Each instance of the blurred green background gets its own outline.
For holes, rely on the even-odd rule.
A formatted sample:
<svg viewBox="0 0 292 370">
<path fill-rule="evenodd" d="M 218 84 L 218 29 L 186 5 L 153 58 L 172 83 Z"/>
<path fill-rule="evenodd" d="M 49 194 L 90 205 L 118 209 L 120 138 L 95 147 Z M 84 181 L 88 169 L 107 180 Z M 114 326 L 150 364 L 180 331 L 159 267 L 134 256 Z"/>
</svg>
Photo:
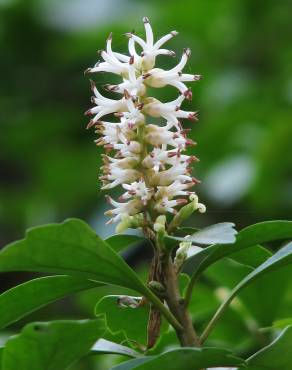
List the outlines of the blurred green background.
<svg viewBox="0 0 292 370">
<path fill-rule="evenodd" d="M 200 122 L 192 126 L 192 138 L 198 143 L 193 152 L 202 160 L 196 165 L 195 174 L 203 183 L 196 187 L 200 200 L 207 205 L 207 213 L 190 221 L 193 227 L 223 221 L 234 221 L 239 229 L 251 223 L 271 219 L 292 219 L 292 2 L 288 0 L 198 0 L 194 1 L 68 0 L 0 0 L 0 48 L 1 52 L 0 113 L 0 169 L 0 246 L 23 236 L 26 227 L 63 220 L 68 217 L 82 217 L 103 236 L 113 233 L 113 228 L 104 226 L 106 219 L 103 213 L 107 208 L 97 180 L 101 164 L 100 153 L 94 145 L 94 133 L 86 130 L 87 119 L 82 114 L 90 105 L 90 92 L 88 79 L 82 72 L 98 60 L 96 51 L 103 48 L 108 34 L 113 31 L 113 47 L 120 52 L 126 51 L 127 41 L 121 34 L 135 29 L 138 35 L 144 35 L 141 18 L 145 15 L 149 17 L 157 37 L 176 29 L 180 35 L 169 43 L 169 47 L 177 52 L 177 60 L 184 47 L 190 47 L 193 52 L 186 71 L 204 75 L 204 79 L 192 86 L 194 101 L 185 105 L 186 109 L 200 111 Z M 90 312 L 90 298 L 81 298 L 64 311 L 78 315 Z M 46 319 L 62 315 L 62 306 L 53 307 L 48 318 L 47 311 L 38 317 Z M 165 101 L 174 97 L 174 90 L 160 89 L 156 95 Z M 13 284 L 17 278 L 7 275 L 1 282 L 1 290 Z M 109 81 L 105 75 L 95 75 L 95 81 L 101 85 Z M 176 61 L 161 57 L 159 63 L 165 66 L 172 66 Z"/>
</svg>

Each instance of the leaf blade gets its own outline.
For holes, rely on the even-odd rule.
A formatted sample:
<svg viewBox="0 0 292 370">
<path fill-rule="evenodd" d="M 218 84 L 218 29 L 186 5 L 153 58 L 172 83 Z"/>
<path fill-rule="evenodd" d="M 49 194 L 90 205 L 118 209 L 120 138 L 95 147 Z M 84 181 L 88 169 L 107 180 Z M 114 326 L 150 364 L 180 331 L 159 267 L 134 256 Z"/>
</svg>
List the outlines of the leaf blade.
<svg viewBox="0 0 292 370">
<path fill-rule="evenodd" d="M 122 252 L 125 248 L 136 246 L 148 240 L 140 236 L 134 235 L 120 234 L 118 235 L 113 235 L 109 237 L 105 240 L 111 247 L 115 252 Z"/>
<path fill-rule="evenodd" d="M 0 295 L 0 329 L 1 329 L 20 319 L 26 315 L 46 305 L 64 297 L 64 296 L 101 285 L 90 281 L 81 279 L 77 277 L 65 276 L 59 276 L 41 277 L 19 285 L 5 292 Z"/>
<path fill-rule="evenodd" d="M 247 359 L 248 369 L 251 370 L 259 370 L 263 369 L 270 370 L 278 369 L 285 370 L 291 370 L 292 358 L 291 346 L 292 340 L 292 326 L 288 326 L 287 328 L 283 330 L 279 336 L 271 343 Z"/>
<path fill-rule="evenodd" d="M 101 337 L 105 331 L 104 322 L 102 318 L 94 320 L 72 321 L 71 320 L 63 321 L 55 321 L 48 323 L 35 323 L 25 326 L 21 333 L 9 339 L 4 349 L 2 361 L 2 365 L 5 370 L 63 370 L 87 354 L 97 339 Z"/>
<path fill-rule="evenodd" d="M 191 241 L 198 244 L 204 245 L 208 245 L 217 243 L 226 244 L 234 243 L 236 239 L 235 236 L 237 232 L 234 228 L 235 224 L 228 222 L 221 223 L 215 224 L 204 228 L 185 238 L 176 236 L 167 236 L 166 238 L 174 240 L 183 241 Z"/>
<path fill-rule="evenodd" d="M 256 279 L 266 274 L 279 268 L 287 265 L 292 263 L 292 241 L 285 246 L 279 250 L 273 255 L 264 262 L 241 280 L 234 288 L 231 292 L 229 296 L 222 303 L 215 314 L 212 319 L 203 333 L 201 337 L 201 340 L 203 343 L 213 329 L 217 322 L 221 317 L 225 310 L 231 302 L 236 295 L 244 288 Z"/>
<path fill-rule="evenodd" d="M 26 235 L 25 239 L 12 243 L 0 251 L 0 272 L 13 271 L 28 271 L 71 275 L 106 283 L 128 287 L 138 291 L 143 294 L 148 290 L 135 273 L 118 254 L 113 251 L 104 241 L 100 239 L 90 227 L 83 221 L 76 219 L 69 219 L 60 224 L 53 224 L 37 227 L 29 230 Z"/>
<path fill-rule="evenodd" d="M 245 364 L 245 361 L 237 357 L 233 356 L 231 352 L 223 349 L 210 348 L 204 347 L 206 348 L 181 348 L 168 351 L 156 356 L 152 356 L 150 359 L 146 357 L 145 362 L 142 362 L 144 358 L 128 361 L 128 367 L 126 362 L 113 368 L 113 370 L 128 370 L 132 369 L 143 370 L 150 370 L 154 369 L 165 370 L 190 370 L 188 369 L 197 370 L 208 367 L 231 366 L 239 366 Z"/>
<path fill-rule="evenodd" d="M 116 333 L 122 331 L 127 339 L 136 341 L 144 345 L 147 343 L 147 327 L 150 308 L 147 304 L 135 307 L 131 307 L 130 305 L 122 307 L 119 304 L 120 299 L 126 296 L 111 295 L 100 298 L 95 307 L 95 315 L 105 314 L 106 318 L 106 322 L 111 332 Z M 141 297 L 126 297 L 136 302 L 140 301 Z M 137 325 L 132 325 L 134 321 Z"/>
<path fill-rule="evenodd" d="M 233 244 L 216 244 L 206 248 L 194 256 L 190 257 L 186 262 L 184 268 L 187 273 L 195 277 L 205 270 L 208 266 L 222 258 L 225 257 L 249 247 L 266 242 L 283 239 L 292 238 L 292 221 L 281 221 L 269 221 L 256 224 L 249 226 L 238 233 L 236 242 Z"/>
<path fill-rule="evenodd" d="M 181 325 L 167 307 L 163 305 L 159 298 L 144 284 L 138 276 L 118 254 L 110 248 L 108 244 L 98 237 L 94 231 L 84 222 L 78 219 L 69 219 L 60 224 L 53 224 L 37 227 L 29 230 L 26 235 L 25 239 L 12 243 L 0 251 L 0 272 L 13 271 L 28 271 L 72 275 L 99 282 L 121 286 L 135 290 L 148 298 L 151 302 L 157 306 L 169 322 L 176 328 L 181 329 Z"/>
<path fill-rule="evenodd" d="M 141 356 L 139 353 L 131 348 L 116 343 L 102 338 L 101 337 L 94 345 L 91 349 L 92 353 L 95 354 L 117 354 L 126 356 L 134 358 L 137 358 Z"/>
</svg>

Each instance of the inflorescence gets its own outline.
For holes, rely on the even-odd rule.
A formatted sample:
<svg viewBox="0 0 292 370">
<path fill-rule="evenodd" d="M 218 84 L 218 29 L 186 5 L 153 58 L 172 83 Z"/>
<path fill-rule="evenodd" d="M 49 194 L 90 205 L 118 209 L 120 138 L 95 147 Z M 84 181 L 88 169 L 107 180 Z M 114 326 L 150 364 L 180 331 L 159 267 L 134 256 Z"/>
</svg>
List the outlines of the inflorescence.
<svg viewBox="0 0 292 370">
<path fill-rule="evenodd" d="M 95 105 L 84 114 L 93 116 L 87 127 L 94 127 L 100 136 L 95 142 L 105 148 L 107 154 L 103 155 L 103 174 L 100 178 L 103 184 L 102 189 L 110 189 L 120 185 L 125 191 L 116 202 L 110 196 L 106 196 L 113 208 L 105 213 L 111 217 L 109 223 L 118 221 L 129 227 L 138 227 L 148 222 L 153 224 L 157 217 L 166 213 L 177 214 L 177 208 L 190 202 L 194 203 L 195 209 L 201 212 L 205 212 L 205 206 L 199 203 L 197 197 L 191 189 L 199 181 L 191 175 L 191 163 L 199 160 L 195 157 L 184 154 L 188 145 L 194 145 L 193 141 L 187 138 L 186 131 L 182 128 L 181 119 L 197 121 L 197 112 L 193 112 L 182 110 L 181 106 L 185 99 L 190 101 L 193 93 L 184 83 L 201 80 L 201 75 L 186 74 L 182 72 L 190 56 L 190 49 L 184 49 L 181 59 L 175 67 L 169 70 L 155 68 L 156 57 L 160 55 L 176 56 L 173 51 L 162 48 L 165 43 L 177 35 L 177 31 L 172 31 L 155 42 L 148 18 L 143 18 L 146 36 L 145 41 L 133 33 L 127 33 L 129 56 L 112 51 L 112 34 L 108 37 L 105 50 L 101 52 L 102 62 L 97 63 L 94 67 L 86 69 L 87 73 L 106 72 L 118 75 L 122 78 L 122 82 L 116 85 L 106 84 L 105 89 L 121 96 L 116 100 L 105 97 L 97 90 L 95 83 L 91 80 L 91 87 L 94 95 L 91 100 Z M 161 88 L 169 85 L 175 87 L 179 92 L 179 96 L 173 101 L 164 103 L 153 97 L 147 96 L 147 87 Z M 146 116 L 161 119 L 162 125 L 147 122 Z M 113 115 L 116 122 L 112 122 L 101 120 L 106 115 Z M 143 50 L 138 54 L 136 45 Z"/>
</svg>

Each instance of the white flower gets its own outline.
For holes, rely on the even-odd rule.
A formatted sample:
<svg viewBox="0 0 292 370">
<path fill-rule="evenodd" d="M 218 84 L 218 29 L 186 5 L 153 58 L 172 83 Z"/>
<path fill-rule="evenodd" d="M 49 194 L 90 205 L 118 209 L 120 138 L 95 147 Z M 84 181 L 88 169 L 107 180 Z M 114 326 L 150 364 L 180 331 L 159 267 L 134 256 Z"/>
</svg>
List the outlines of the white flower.
<svg viewBox="0 0 292 370">
<path fill-rule="evenodd" d="M 155 60 L 158 55 L 166 55 L 175 56 L 175 53 L 173 51 L 165 49 L 160 49 L 162 45 L 163 45 L 172 38 L 178 34 L 176 31 L 173 31 L 163 37 L 154 43 L 154 39 L 152 29 L 148 18 L 144 16 L 143 20 L 145 29 L 146 37 L 146 41 L 132 33 L 126 33 L 125 35 L 131 39 L 142 47 L 141 60 L 137 59 L 138 55 L 135 48 L 135 44 L 133 42 L 129 43 L 129 50 L 130 54 L 135 56 L 138 61 L 138 67 L 140 63 L 140 65 L 144 71 L 152 68 L 155 64 Z"/>
<path fill-rule="evenodd" d="M 94 141 L 99 145 L 103 145 L 107 143 L 110 144 L 119 143 L 120 141 L 124 142 L 128 142 L 132 139 L 134 139 L 136 135 L 135 134 L 130 128 L 127 124 L 120 123 L 104 122 L 98 121 L 96 124 L 96 130 L 95 132 L 103 135 L 104 136 Z"/>
<path fill-rule="evenodd" d="M 107 199 L 110 204 L 116 208 L 113 209 L 105 212 L 105 214 L 110 216 L 114 216 L 113 218 L 108 221 L 108 223 L 116 222 L 117 221 L 121 219 L 123 215 L 128 215 L 130 216 L 135 215 L 141 211 L 142 207 L 143 206 L 141 201 L 140 200 L 136 198 L 124 203 L 117 202 L 112 199 L 111 197 L 107 196 L 106 197 Z"/>
<path fill-rule="evenodd" d="M 130 198 L 134 196 L 139 197 L 144 205 L 146 205 L 148 200 L 151 199 L 152 195 L 153 189 L 151 189 L 147 188 L 145 181 L 142 179 L 138 181 L 140 182 L 134 182 L 130 184 L 124 184 L 122 185 L 125 190 L 128 190 L 118 199 L 123 200 L 125 200 Z"/>
<path fill-rule="evenodd" d="M 95 97 L 92 97 L 92 102 L 96 104 L 96 106 L 90 109 L 85 112 L 85 115 L 95 115 L 93 119 L 88 124 L 87 128 L 94 126 L 97 121 L 104 116 L 113 113 L 127 111 L 127 102 L 125 98 L 123 97 L 122 99 L 118 100 L 110 99 L 102 96 L 97 89 L 93 81 L 91 84 Z"/>
<path fill-rule="evenodd" d="M 123 169 L 131 168 L 135 167 L 138 163 L 139 161 L 139 157 L 137 156 L 127 157 L 120 159 L 110 157 L 106 155 L 102 154 L 102 156 L 104 163 L 105 164 L 104 169 L 108 167 L 112 168 L 115 167 Z"/>
<path fill-rule="evenodd" d="M 173 200 L 170 200 L 166 197 L 165 197 L 158 200 L 157 201 L 154 208 L 155 208 L 156 211 L 160 213 L 167 213 L 167 212 L 175 214 L 177 211 L 173 208 L 179 205 L 182 205 L 187 203 L 187 200 L 182 198 Z"/>
<path fill-rule="evenodd" d="M 166 127 L 161 127 L 154 125 L 150 124 L 148 125 L 147 125 L 145 138 L 146 142 L 156 147 L 159 146 L 164 145 L 168 145 L 179 148 L 185 148 L 186 144 L 187 144 L 187 140 L 183 135 L 178 132 L 169 131 Z"/>
<path fill-rule="evenodd" d="M 197 81 L 201 79 L 201 75 L 183 74 L 182 71 L 185 66 L 188 59 L 190 55 L 190 49 L 184 49 L 184 51 L 181 60 L 175 67 L 170 70 L 166 71 L 159 68 L 155 68 L 147 72 L 143 77 L 145 79 L 145 83 L 150 86 L 159 88 L 167 85 L 171 85 L 177 88 L 187 99 L 191 100 L 192 94 L 191 92 L 183 82 L 188 82 Z"/>
<path fill-rule="evenodd" d="M 144 83 L 144 78 L 142 75 L 138 77 L 136 75 L 136 69 L 134 63 L 134 57 L 132 56 L 129 60 L 128 73 L 127 78 L 123 78 L 123 82 L 117 85 L 112 85 L 108 84 L 104 86 L 107 90 L 119 93 L 124 94 L 125 90 L 130 91 L 131 91 L 131 95 L 134 97 L 140 96 L 145 94 L 146 88 L 145 84 Z"/>
<path fill-rule="evenodd" d="M 193 120 L 197 120 L 197 112 L 190 112 L 181 110 L 180 107 L 185 97 L 184 95 L 180 95 L 177 99 L 167 103 L 163 103 L 158 100 L 154 98 L 149 98 L 147 102 L 143 108 L 143 112 L 153 117 L 163 117 L 167 122 L 166 128 L 169 129 L 173 127 L 179 130 L 181 129 L 180 124 L 178 118 Z"/>
<path fill-rule="evenodd" d="M 125 89 L 124 94 L 126 100 L 127 108 L 128 111 L 118 114 L 121 120 L 121 123 L 126 123 L 131 130 L 136 129 L 140 122 L 142 125 L 145 121 L 145 117 L 141 112 L 142 105 L 138 105 L 136 106 L 132 98 L 132 97 L 127 90 L 126 91 Z"/>
<path fill-rule="evenodd" d="M 104 163 L 102 167 L 103 174 L 100 178 L 103 183 L 102 189 L 110 189 L 120 185 L 124 191 L 117 202 L 110 197 L 106 197 L 113 208 L 105 213 L 113 218 L 108 222 L 121 221 L 117 230 L 123 230 L 128 227 L 146 226 L 143 221 L 154 228 L 155 221 L 150 217 L 158 217 L 167 213 L 176 214 L 178 207 L 189 202 L 188 198 L 196 195 L 190 190 L 198 181 L 191 174 L 190 164 L 198 158 L 184 154 L 188 145 L 194 144 L 187 136 L 180 120 L 185 119 L 197 120 L 197 112 L 183 110 L 181 106 L 185 100 L 191 100 L 191 91 L 184 83 L 199 80 L 199 75 L 186 74 L 182 72 L 190 56 L 190 49 L 185 49 L 181 59 L 175 67 L 167 71 L 155 67 L 156 58 L 160 55 L 174 56 L 174 51 L 160 48 L 178 32 L 172 31 L 155 42 L 149 21 L 147 17 L 143 18 L 146 36 L 146 41 L 132 33 L 127 33 L 129 56 L 112 51 L 112 35 L 107 39 L 106 50 L 101 52 L 102 61 L 86 72 L 110 72 L 120 76 L 121 82 L 115 85 L 107 84 L 103 87 L 107 90 L 122 95 L 117 99 L 107 98 L 98 91 L 94 82 L 91 82 L 91 88 L 94 94 L 92 101 L 95 105 L 85 113 L 93 116 L 87 128 L 94 126 L 100 137 L 95 141 L 97 145 L 103 145 L 108 154 L 102 156 Z M 173 86 L 179 90 L 180 95 L 172 101 L 164 103 L 146 94 L 148 86 L 160 88 L 169 85 Z M 147 122 L 147 115 L 156 118 L 160 118 L 163 122 L 159 125 Z M 204 211 L 202 204 L 197 202 L 199 211 Z M 142 50 L 141 54 L 137 54 L 136 43 Z M 113 119 L 102 120 L 104 116 L 112 115 Z"/>
<path fill-rule="evenodd" d="M 172 198 L 176 196 L 188 196 L 193 192 L 186 191 L 186 189 L 192 188 L 193 184 L 193 180 L 184 183 L 178 180 L 176 180 L 168 186 L 157 186 L 158 190 L 156 194 L 156 198 L 163 197 L 168 196 L 166 197 Z"/>
<path fill-rule="evenodd" d="M 156 172 L 160 170 L 161 169 L 165 169 L 167 164 L 168 165 L 172 165 L 173 166 L 178 164 L 181 162 L 186 162 L 190 164 L 194 161 L 199 161 L 197 160 L 199 159 L 194 156 L 189 156 L 181 154 L 181 150 L 169 150 L 169 151 L 159 148 L 154 148 L 145 158 L 143 161 L 143 165 L 147 168 L 153 168 Z"/>
<path fill-rule="evenodd" d="M 128 69 L 127 64 L 130 58 L 121 54 L 113 52 L 111 47 L 112 39 L 112 34 L 110 34 L 107 40 L 106 51 L 101 51 L 101 56 L 104 60 L 104 62 L 98 62 L 93 68 L 89 68 L 85 71 L 88 73 L 103 72 L 108 72 L 124 76 L 123 75 L 127 76 L 128 74 Z"/>
<path fill-rule="evenodd" d="M 114 166 L 109 166 L 108 171 L 108 173 L 100 177 L 100 179 L 106 182 L 105 185 L 103 185 L 102 189 L 109 189 L 121 184 L 130 184 L 136 180 L 140 177 L 140 173 L 136 170 L 129 168 L 131 169 L 124 169 Z"/>
</svg>

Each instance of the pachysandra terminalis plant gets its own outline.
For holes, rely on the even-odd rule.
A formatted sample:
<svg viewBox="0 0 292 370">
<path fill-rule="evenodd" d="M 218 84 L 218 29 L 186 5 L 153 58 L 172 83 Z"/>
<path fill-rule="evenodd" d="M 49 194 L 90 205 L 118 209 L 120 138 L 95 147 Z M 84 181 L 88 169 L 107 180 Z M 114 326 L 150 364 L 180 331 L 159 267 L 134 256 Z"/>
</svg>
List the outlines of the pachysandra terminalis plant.
<svg viewBox="0 0 292 370">
<path fill-rule="evenodd" d="M 98 135 L 96 143 L 105 147 L 101 179 L 105 193 L 117 187 L 121 194 L 116 201 L 106 194 L 111 207 L 106 213 L 109 217 L 108 223 L 116 223 L 117 234 L 103 240 L 83 221 L 71 218 L 60 224 L 51 224 L 29 229 L 24 239 L 11 244 L 0 251 L 0 272 L 15 271 L 41 272 L 52 276 L 42 276 L 19 285 L 0 294 L 0 328 L 5 328 L 30 313 L 47 304 L 77 292 L 108 285 L 118 286 L 135 292 L 140 296 L 108 295 L 98 300 L 95 310 L 96 318 L 85 320 L 61 320 L 28 324 L 19 333 L 8 338 L 0 348 L 0 370 L 64 370 L 86 356 L 108 353 L 120 355 L 121 365 L 114 363 L 112 369 L 119 370 L 141 369 L 179 370 L 220 368 L 258 370 L 262 369 L 287 370 L 292 369 L 292 317 L 272 323 L 277 318 L 274 306 L 284 294 L 283 274 L 288 282 L 292 271 L 282 270 L 279 285 L 275 276 L 264 276 L 292 262 L 292 243 L 286 242 L 292 235 L 292 221 L 268 221 L 249 226 L 237 234 L 232 223 L 225 222 L 209 226 L 200 230 L 182 225 L 194 213 L 203 213 L 207 210 L 193 190 L 199 181 L 192 175 L 192 164 L 198 160 L 186 149 L 194 144 L 183 127 L 183 119 L 197 121 L 197 112 L 183 110 L 182 104 L 193 97 L 186 83 L 200 80 L 202 76 L 184 73 L 184 68 L 190 57 L 190 49 L 184 49 L 180 61 L 173 68 L 166 70 L 156 67 L 156 60 L 162 56 L 175 56 L 174 52 L 164 48 L 164 44 L 178 34 L 175 30 L 155 41 L 148 18 L 143 19 L 146 35 L 145 40 L 133 33 L 127 33 L 129 54 L 125 55 L 112 50 L 112 35 L 108 37 L 105 50 L 101 52 L 102 60 L 86 73 L 108 73 L 120 76 L 120 83 L 104 85 L 106 92 L 102 94 L 91 80 L 94 106 L 85 113 L 92 116 L 87 128 L 94 127 Z M 236 337 L 237 346 L 226 351 L 225 335 L 212 341 L 212 335 L 235 297 L 246 287 L 260 277 L 261 306 L 252 304 L 258 299 L 258 286 L 253 284 L 247 295 L 240 295 L 232 309 L 242 321 Z M 153 257 L 146 283 L 127 264 L 118 253 L 134 243 L 153 246 Z M 196 317 L 198 281 L 203 273 L 208 283 L 205 288 L 209 293 L 201 299 L 209 313 L 200 320 Z M 178 97 L 171 102 L 163 102 L 154 97 L 155 88 L 172 88 L 177 89 Z M 283 246 L 273 254 L 264 243 L 282 239 Z M 125 234 L 127 229 L 137 229 L 139 236 Z M 219 301 L 219 308 L 213 310 L 215 296 Z M 244 326 L 248 336 L 241 339 Z M 210 265 L 217 267 L 208 275 Z M 251 355 L 251 348 L 260 350 Z M 284 329 L 277 337 L 279 327 Z M 275 281 L 277 290 L 271 289 Z"/>
</svg>

